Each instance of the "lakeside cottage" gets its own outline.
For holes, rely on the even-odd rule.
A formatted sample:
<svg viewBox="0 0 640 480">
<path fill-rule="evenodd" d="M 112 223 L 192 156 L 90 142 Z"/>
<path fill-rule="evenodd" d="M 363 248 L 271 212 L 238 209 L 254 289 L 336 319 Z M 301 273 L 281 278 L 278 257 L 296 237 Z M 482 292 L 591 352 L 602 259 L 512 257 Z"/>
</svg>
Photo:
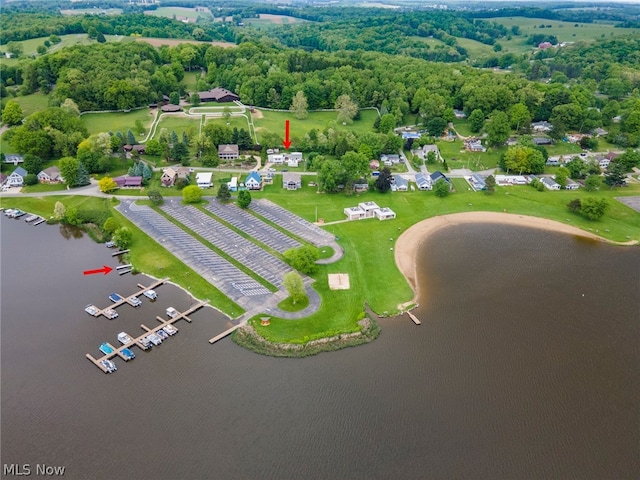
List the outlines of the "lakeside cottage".
<svg viewBox="0 0 640 480">
<path fill-rule="evenodd" d="M 295 190 L 300 189 L 302 185 L 301 182 L 301 176 L 299 173 L 285 172 L 283 175 L 283 188 L 290 190 Z"/>
<path fill-rule="evenodd" d="M 177 177 L 177 173 L 173 168 L 169 167 L 163 170 L 163 173 L 161 177 L 161 185 L 165 187 L 169 187 L 173 186 Z"/>
<path fill-rule="evenodd" d="M 426 191 L 431 190 L 432 188 L 432 184 L 431 177 L 422 173 L 417 173 L 415 176 L 415 182 L 419 190 Z"/>
<path fill-rule="evenodd" d="M 212 186 L 212 172 L 200 172 L 196 174 L 196 183 L 198 187 L 203 188 L 208 188 Z"/>
<path fill-rule="evenodd" d="M 10 187 L 21 187 L 28 172 L 22 167 L 18 167 L 7 177 L 6 184 Z"/>
<path fill-rule="evenodd" d="M 566 190 L 576 190 L 579 188 L 579 184 L 571 179 L 567 179 L 567 183 L 565 187 Z"/>
<path fill-rule="evenodd" d="M 52 166 L 38 173 L 37 177 L 39 182 L 44 183 L 57 183 L 62 181 L 60 169 L 56 166 Z"/>
<path fill-rule="evenodd" d="M 348 220 L 358 220 L 370 218 L 378 218 L 380 221 L 397 218 L 394 211 L 387 207 L 379 207 L 375 202 L 369 201 L 371 202 L 361 202 L 355 207 L 347 207 L 343 210 Z"/>
<path fill-rule="evenodd" d="M 376 217 L 380 220 L 383 221 L 381 220 L 395 219 L 396 215 L 394 211 L 387 207 L 383 207 L 378 209 L 374 212 Z"/>
<path fill-rule="evenodd" d="M 255 171 L 251 171 L 246 177 L 244 183 L 248 190 L 260 190 L 262 187 L 262 179 L 259 173 Z"/>
<path fill-rule="evenodd" d="M 218 157 L 222 160 L 234 160 L 239 158 L 239 149 L 237 144 L 220 144 L 218 147 Z"/>
</svg>

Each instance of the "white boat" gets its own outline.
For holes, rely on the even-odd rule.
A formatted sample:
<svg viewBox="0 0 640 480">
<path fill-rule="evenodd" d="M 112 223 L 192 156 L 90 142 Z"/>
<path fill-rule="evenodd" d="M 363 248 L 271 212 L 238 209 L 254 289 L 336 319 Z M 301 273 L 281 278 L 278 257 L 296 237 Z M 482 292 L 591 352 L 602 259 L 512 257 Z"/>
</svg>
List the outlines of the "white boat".
<svg viewBox="0 0 640 480">
<path fill-rule="evenodd" d="M 169 307 L 166 309 L 166 313 L 169 317 L 174 318 L 178 316 L 179 314 L 179 312 L 173 307 Z"/>
<path fill-rule="evenodd" d="M 129 298 L 129 302 L 135 307 L 142 305 L 142 301 L 137 297 L 135 296 L 133 296 Z"/>
<path fill-rule="evenodd" d="M 86 305 L 84 310 L 89 314 L 95 316 L 99 311 L 98 307 L 94 306 L 96 305 L 89 304 L 87 305 Z"/>
<path fill-rule="evenodd" d="M 30 214 L 29 216 L 25 218 L 25 222 L 29 223 L 39 218 L 39 216 L 38 215 Z"/>
<path fill-rule="evenodd" d="M 158 344 L 159 346 L 162 342 L 162 338 L 161 338 L 157 335 L 154 333 L 150 333 L 146 338 L 152 343 L 157 346 Z"/>
<path fill-rule="evenodd" d="M 107 309 L 104 311 L 104 315 L 108 317 L 106 318 L 113 319 L 118 317 L 118 313 L 113 309 Z"/>
<path fill-rule="evenodd" d="M 3 212 L 6 216 L 10 216 L 16 209 L 12 209 L 11 208 L 4 210 L 4 212 Z"/>
<path fill-rule="evenodd" d="M 168 338 L 168 334 L 163 330 L 165 329 L 158 329 L 156 332 L 157 335 L 163 340 Z"/>
<path fill-rule="evenodd" d="M 150 289 L 143 292 L 143 295 L 148 298 L 153 300 L 157 298 L 157 294 L 154 290 Z"/>
<path fill-rule="evenodd" d="M 168 324 L 164 326 L 163 329 L 167 334 L 171 336 L 176 334 L 178 332 L 177 328 L 170 324 Z"/>
<path fill-rule="evenodd" d="M 100 362 L 103 366 L 106 372 L 107 373 L 111 373 L 117 371 L 117 368 L 114 362 L 110 360 L 105 359 Z"/>
<path fill-rule="evenodd" d="M 117 339 L 124 345 L 125 345 L 133 341 L 131 337 L 125 332 L 121 332 L 117 335 Z"/>
</svg>

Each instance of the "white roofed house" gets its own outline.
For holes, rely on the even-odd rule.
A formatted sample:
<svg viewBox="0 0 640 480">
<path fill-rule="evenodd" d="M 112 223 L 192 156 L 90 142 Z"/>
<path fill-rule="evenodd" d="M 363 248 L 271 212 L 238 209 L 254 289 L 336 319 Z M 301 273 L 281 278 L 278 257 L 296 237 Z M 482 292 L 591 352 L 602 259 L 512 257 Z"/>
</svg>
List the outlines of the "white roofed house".
<svg viewBox="0 0 640 480">
<path fill-rule="evenodd" d="M 576 190 L 579 188 L 579 184 L 571 179 L 569 178 L 567 178 L 567 183 L 565 187 L 566 190 Z"/>
<path fill-rule="evenodd" d="M 380 208 L 375 211 L 375 215 L 378 219 L 382 221 L 382 220 L 395 219 L 396 215 L 394 211 L 387 207 L 382 207 L 384 208 Z"/>
<path fill-rule="evenodd" d="M 52 166 L 38 173 L 37 177 L 39 182 L 46 183 L 56 183 L 62 181 L 62 177 L 61 177 L 59 168 L 55 166 Z"/>
<path fill-rule="evenodd" d="M 24 163 L 24 157 L 20 155 L 14 154 L 5 154 L 4 164 L 5 163 L 13 163 L 15 167 L 16 166 L 20 163 Z"/>
<path fill-rule="evenodd" d="M 552 190 L 560 190 L 561 186 L 552 179 L 553 178 L 547 177 L 541 177 L 540 179 L 543 184 L 547 189 Z"/>
<path fill-rule="evenodd" d="M 268 163 L 279 165 L 283 164 L 285 161 L 285 157 L 283 154 L 279 154 L 273 153 L 275 154 L 268 154 Z"/>
<path fill-rule="evenodd" d="M 362 202 L 358 205 L 365 213 L 365 217 L 368 218 L 372 217 L 375 215 L 375 211 L 379 209 L 380 208 L 376 203 L 372 201 L 367 201 L 369 202 Z"/>
<path fill-rule="evenodd" d="M 538 132 L 548 132 L 552 130 L 553 126 L 552 124 L 546 121 L 538 121 L 540 122 L 535 122 L 531 124 L 531 127 L 533 131 Z"/>
<path fill-rule="evenodd" d="M 358 220 L 364 218 L 365 218 L 365 213 L 363 209 L 358 206 L 356 207 L 348 207 L 344 208 L 344 212 L 347 217 L 348 220 Z"/>
<path fill-rule="evenodd" d="M 196 174 L 196 183 L 198 187 L 203 188 L 208 188 L 212 186 L 212 172 L 200 172 Z"/>
</svg>

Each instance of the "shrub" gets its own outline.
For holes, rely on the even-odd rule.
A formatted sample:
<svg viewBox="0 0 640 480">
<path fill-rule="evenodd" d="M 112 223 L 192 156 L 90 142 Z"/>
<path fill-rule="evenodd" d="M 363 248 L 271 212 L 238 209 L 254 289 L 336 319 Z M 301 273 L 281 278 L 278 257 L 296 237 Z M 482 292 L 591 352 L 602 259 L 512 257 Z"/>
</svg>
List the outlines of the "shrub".
<svg viewBox="0 0 640 480">
<path fill-rule="evenodd" d="M 33 173 L 30 173 L 25 176 L 24 181 L 25 185 L 34 185 L 38 183 L 38 180 L 37 175 Z"/>
</svg>

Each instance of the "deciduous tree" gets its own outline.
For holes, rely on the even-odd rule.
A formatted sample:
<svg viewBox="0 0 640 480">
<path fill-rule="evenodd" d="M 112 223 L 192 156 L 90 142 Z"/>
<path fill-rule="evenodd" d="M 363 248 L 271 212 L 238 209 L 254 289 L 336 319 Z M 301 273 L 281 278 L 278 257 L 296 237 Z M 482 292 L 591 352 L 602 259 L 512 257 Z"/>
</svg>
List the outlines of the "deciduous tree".
<svg viewBox="0 0 640 480">
<path fill-rule="evenodd" d="M 13 100 L 9 100 L 5 106 L 2 112 L 2 119 L 3 123 L 10 125 L 17 125 L 22 121 L 23 117 L 23 112 L 21 106 Z"/>
<path fill-rule="evenodd" d="M 182 192 L 183 198 L 184 203 L 199 203 L 202 198 L 202 190 L 196 185 L 189 185 L 184 188 Z"/>
<path fill-rule="evenodd" d="M 249 191 L 247 190 L 242 190 L 238 192 L 237 200 L 237 204 L 240 208 L 244 209 L 248 208 L 250 204 L 252 199 Z"/>
<path fill-rule="evenodd" d="M 99 188 L 101 192 L 105 193 L 109 193 L 114 191 L 119 188 L 118 187 L 117 183 L 111 177 L 107 176 L 104 177 L 98 181 Z"/>
<path fill-rule="evenodd" d="M 303 301 L 306 297 L 305 287 L 302 278 L 297 272 L 293 271 L 284 275 L 283 283 L 288 292 L 293 304 Z"/>
<path fill-rule="evenodd" d="M 312 274 L 316 272 L 318 268 L 317 264 L 315 262 L 319 259 L 320 255 L 319 248 L 307 245 L 287 250 L 283 254 L 284 259 L 295 269 L 305 274 Z"/>
<path fill-rule="evenodd" d="M 306 97 L 303 91 L 298 91 L 293 98 L 292 103 L 290 107 L 290 111 L 294 114 L 295 118 L 299 119 L 303 119 L 307 118 L 308 114 L 308 102 Z"/>
<path fill-rule="evenodd" d="M 433 187 L 433 190 L 436 196 L 443 198 L 449 195 L 450 191 L 450 186 L 448 182 L 447 182 L 442 178 L 437 181 L 436 182 Z"/>
<path fill-rule="evenodd" d="M 337 120 L 342 123 L 346 123 L 348 124 L 352 123 L 354 118 L 358 112 L 358 105 L 351 99 L 349 95 L 344 94 L 339 96 L 336 100 L 334 107 L 338 111 L 338 115 Z"/>
<path fill-rule="evenodd" d="M 495 146 L 503 145 L 509 137 L 510 130 L 508 117 L 503 111 L 494 111 L 489 118 L 485 126 L 485 129 L 487 133 L 487 140 L 490 145 Z"/>
<path fill-rule="evenodd" d="M 217 195 L 218 200 L 219 200 L 224 203 L 228 202 L 231 198 L 231 195 L 228 186 L 224 181 L 220 186 Z"/>
</svg>

